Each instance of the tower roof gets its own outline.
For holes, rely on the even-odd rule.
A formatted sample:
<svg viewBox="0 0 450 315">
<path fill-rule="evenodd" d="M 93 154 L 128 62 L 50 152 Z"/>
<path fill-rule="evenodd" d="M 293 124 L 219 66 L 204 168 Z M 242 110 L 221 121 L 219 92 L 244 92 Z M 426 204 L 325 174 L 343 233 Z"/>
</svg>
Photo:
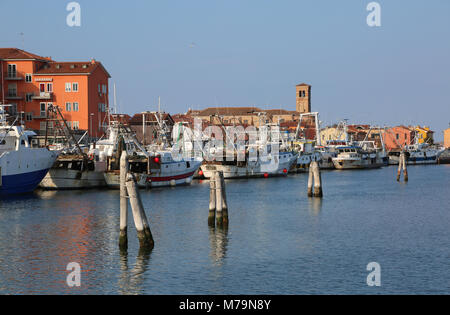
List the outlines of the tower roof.
<svg viewBox="0 0 450 315">
<path fill-rule="evenodd" d="M 304 83 L 302 83 L 295 86 L 304 86 L 311 87 L 311 85 Z"/>
</svg>

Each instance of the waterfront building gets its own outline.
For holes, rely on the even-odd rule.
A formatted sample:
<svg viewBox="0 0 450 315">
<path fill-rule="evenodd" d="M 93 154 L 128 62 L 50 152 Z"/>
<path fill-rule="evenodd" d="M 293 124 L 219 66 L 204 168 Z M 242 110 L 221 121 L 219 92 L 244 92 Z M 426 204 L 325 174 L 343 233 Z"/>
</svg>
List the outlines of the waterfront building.
<svg viewBox="0 0 450 315">
<path fill-rule="evenodd" d="M 429 127 L 425 126 L 423 127 L 419 126 L 412 127 L 412 129 L 416 132 L 416 136 L 419 144 L 427 143 L 429 144 L 433 144 L 434 142 L 434 131 L 432 131 Z"/>
<path fill-rule="evenodd" d="M 213 125 L 241 125 L 246 126 L 251 125 L 257 127 L 269 123 L 294 125 L 294 123 L 298 122 L 301 114 L 307 113 L 311 112 L 311 86 L 305 83 L 296 85 L 296 111 L 279 108 L 277 109 L 262 109 L 258 107 L 211 107 L 201 110 L 195 110 L 189 109 L 188 113 L 174 115 L 175 120 L 191 121 L 196 117 L 202 119 L 206 124 Z M 311 120 L 312 118 L 304 116 L 303 120 Z"/>
<path fill-rule="evenodd" d="M 414 142 L 415 134 L 415 130 L 411 128 L 404 126 L 395 126 L 397 127 L 388 128 L 384 134 L 384 140 L 386 148 L 389 151 L 394 150 L 398 150 L 402 148 L 406 145 L 410 145 Z"/>
<path fill-rule="evenodd" d="M 446 148 L 450 148 L 450 128 L 448 128 L 444 130 L 444 147 Z"/>
<path fill-rule="evenodd" d="M 67 121 L 70 128 L 74 130 L 88 130 L 91 137 L 99 138 L 103 134 L 107 116 L 109 88 L 108 83 L 110 75 L 100 62 L 95 60 L 80 62 L 57 62 L 48 57 L 43 57 L 15 48 L 0 48 L 0 95 L 2 103 L 13 104 L 9 109 L 11 116 L 18 115 L 23 123 L 27 128 L 42 132 L 46 129 L 47 108 L 51 105 L 57 105 Z M 53 127 L 51 122 L 49 128 Z"/>
</svg>

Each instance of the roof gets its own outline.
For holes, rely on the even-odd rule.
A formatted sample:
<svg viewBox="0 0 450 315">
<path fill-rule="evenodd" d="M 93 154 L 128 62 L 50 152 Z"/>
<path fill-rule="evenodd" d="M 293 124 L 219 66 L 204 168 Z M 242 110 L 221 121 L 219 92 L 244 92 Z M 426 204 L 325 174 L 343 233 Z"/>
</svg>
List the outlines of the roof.
<svg viewBox="0 0 450 315">
<path fill-rule="evenodd" d="M 255 107 L 211 107 L 200 111 L 198 114 L 200 116 L 224 115 L 242 116 L 247 115 L 253 115 L 257 112 L 265 112 L 259 108 Z"/>
<path fill-rule="evenodd" d="M 9 60 L 37 60 L 48 61 L 52 61 L 52 59 L 48 57 L 44 57 L 30 53 L 20 49 L 16 48 L 0 48 L 0 59 Z"/>
<path fill-rule="evenodd" d="M 47 63 L 35 72 L 34 75 L 48 75 L 53 74 L 57 75 L 68 74 L 75 74 L 90 75 L 99 67 L 111 78 L 110 74 L 106 70 L 101 63 L 95 60 L 88 62 L 51 62 Z"/>
<path fill-rule="evenodd" d="M 304 83 L 300 83 L 302 84 L 298 84 L 295 86 L 306 86 L 311 87 L 311 85 Z"/>
<path fill-rule="evenodd" d="M 299 113 L 296 111 L 290 111 L 282 109 L 268 109 L 270 110 L 265 110 L 263 111 L 270 115 L 297 115 L 298 117 Z"/>
<path fill-rule="evenodd" d="M 154 112 L 145 112 L 143 113 L 139 113 L 134 115 L 130 120 L 130 125 L 142 125 L 143 121 L 143 114 L 145 114 L 145 119 L 146 123 L 153 122 L 157 122 L 157 120 Z M 172 125 L 174 121 L 171 115 L 167 113 L 163 112 L 162 111 L 161 116 L 162 120 L 171 123 Z"/>
</svg>

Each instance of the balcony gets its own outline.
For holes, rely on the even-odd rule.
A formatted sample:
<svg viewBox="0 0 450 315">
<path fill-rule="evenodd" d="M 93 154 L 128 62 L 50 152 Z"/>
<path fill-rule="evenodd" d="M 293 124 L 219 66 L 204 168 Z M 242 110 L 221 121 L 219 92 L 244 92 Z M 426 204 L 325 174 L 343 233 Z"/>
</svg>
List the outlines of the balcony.
<svg viewBox="0 0 450 315">
<path fill-rule="evenodd" d="M 18 76 L 18 72 L 7 72 L 9 73 L 5 73 L 4 80 L 17 81 L 23 80 L 25 78 Z"/>
<path fill-rule="evenodd" d="M 46 119 L 47 117 L 47 113 L 46 111 L 42 111 L 41 113 L 40 111 L 38 115 L 35 115 L 33 112 L 33 119 Z"/>
<path fill-rule="evenodd" d="M 21 100 L 25 97 L 23 95 L 18 93 L 14 90 L 9 90 L 7 94 L 5 95 L 5 99 L 10 100 Z"/>
<path fill-rule="evenodd" d="M 36 96 L 33 96 L 32 99 L 35 100 L 51 100 L 53 96 L 53 93 L 51 92 L 40 92 L 40 94 Z"/>
</svg>

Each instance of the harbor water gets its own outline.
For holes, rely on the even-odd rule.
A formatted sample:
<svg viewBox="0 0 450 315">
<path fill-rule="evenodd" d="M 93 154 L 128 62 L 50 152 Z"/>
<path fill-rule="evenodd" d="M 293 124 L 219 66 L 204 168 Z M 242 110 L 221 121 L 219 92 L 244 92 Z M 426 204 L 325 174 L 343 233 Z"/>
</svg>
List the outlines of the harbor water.
<svg viewBox="0 0 450 315">
<path fill-rule="evenodd" d="M 324 196 L 323 200 L 306 197 L 307 174 L 290 175 L 286 178 L 276 178 L 227 181 L 230 225 L 228 231 L 209 229 L 208 224 L 209 182 L 194 181 L 191 186 L 142 190 L 142 197 L 155 242 L 155 249 L 150 253 L 140 253 L 131 215 L 129 215 L 128 253 L 121 253 L 118 246 L 119 224 L 119 192 L 108 190 L 67 191 L 38 191 L 33 194 L 0 200 L 0 294 L 360 294 L 429 294 L 450 293 L 450 165 L 409 166 L 409 183 L 396 182 L 396 167 L 357 171 L 322 171 Z M 66 284 L 67 266 L 71 261 L 81 265 L 81 286 L 72 288 Z M 381 265 L 381 287 L 369 287 L 365 281 L 369 273 L 366 268 L 371 261 Z"/>
</svg>

